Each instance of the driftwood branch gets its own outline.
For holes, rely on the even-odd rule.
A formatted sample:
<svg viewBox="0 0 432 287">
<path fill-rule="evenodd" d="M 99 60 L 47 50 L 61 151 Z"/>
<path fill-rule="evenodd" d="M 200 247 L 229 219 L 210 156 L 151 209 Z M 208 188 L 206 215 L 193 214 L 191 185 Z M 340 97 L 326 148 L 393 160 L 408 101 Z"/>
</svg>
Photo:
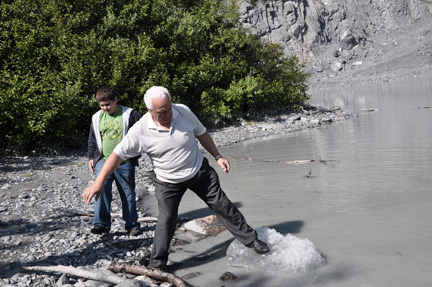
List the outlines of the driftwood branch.
<svg viewBox="0 0 432 287">
<path fill-rule="evenodd" d="M 90 271 L 76 268 L 72 266 L 65 266 L 60 265 L 56 266 L 24 266 L 23 268 L 27 270 L 31 270 L 60 273 L 89 279 L 113 284 L 123 284 L 127 281 L 133 281 L 130 279 L 122 278 L 114 274 L 108 274 L 94 271 Z"/>
<path fill-rule="evenodd" d="M 419 109 L 432 109 L 432 106 L 419 106 Z"/>
<path fill-rule="evenodd" d="M 145 267 L 123 262 L 117 262 L 109 264 L 109 270 L 115 272 L 129 273 L 139 275 L 145 275 L 154 279 L 171 283 L 177 287 L 188 287 L 187 283 L 180 278 L 170 273 L 164 272 L 158 269 L 148 268 Z"/>
<path fill-rule="evenodd" d="M 231 155 L 230 156 L 230 157 L 241 160 L 246 160 L 256 162 L 272 163 L 277 164 L 303 164 L 315 162 L 316 161 L 312 159 L 308 160 L 304 160 L 284 161 L 279 161 L 263 160 L 253 159 L 246 155 L 245 157 L 238 157 Z M 329 162 L 335 162 L 335 160 L 322 160 L 321 157 L 318 161 L 319 163 L 323 163 L 326 164 Z"/>
<path fill-rule="evenodd" d="M 379 110 L 380 109 L 372 108 L 365 108 L 367 109 L 362 109 L 362 111 L 373 112 L 375 112 Z"/>
<path fill-rule="evenodd" d="M 158 218 L 156 217 L 141 217 L 137 219 L 139 220 L 137 221 L 142 222 L 157 222 Z M 121 217 L 120 213 L 119 216 L 120 217 Z"/>
</svg>

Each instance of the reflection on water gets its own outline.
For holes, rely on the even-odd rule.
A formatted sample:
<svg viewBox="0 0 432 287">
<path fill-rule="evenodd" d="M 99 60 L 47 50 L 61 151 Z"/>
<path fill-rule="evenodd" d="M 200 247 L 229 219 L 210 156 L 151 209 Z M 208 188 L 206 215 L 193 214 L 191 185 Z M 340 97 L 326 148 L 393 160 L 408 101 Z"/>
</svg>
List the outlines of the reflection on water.
<svg viewBox="0 0 432 287">
<path fill-rule="evenodd" d="M 326 127 L 266 139 L 249 141 L 221 149 L 230 158 L 233 168 L 230 175 L 221 175 L 222 184 L 232 200 L 241 204 L 241 210 L 254 227 L 276 225 L 298 220 L 304 224 L 297 236 L 308 237 L 329 259 L 327 265 L 317 270 L 313 281 L 295 281 L 302 286 L 426 286 L 432 282 L 432 273 L 422 267 L 431 266 L 432 212 L 431 180 L 432 158 L 432 109 L 420 108 L 432 106 L 431 79 L 419 79 L 393 84 L 335 90 L 313 91 L 310 103 L 324 106 L 340 106 L 345 110 L 358 115 L 358 117 Z M 247 157 L 264 161 L 314 160 L 314 162 L 303 164 L 291 164 L 251 161 L 242 158 Z M 196 208 L 196 200 L 190 198 L 183 205 L 183 210 Z M 305 175 L 309 168 L 312 172 L 311 178 Z M 377 109 L 373 113 L 366 109 Z M 329 161 L 322 163 L 319 159 Z"/>
<path fill-rule="evenodd" d="M 341 105 L 344 109 L 360 116 L 353 119 L 317 130 L 310 130 L 271 139 L 250 141 L 227 148 L 223 153 L 235 156 L 232 160 L 234 167 L 231 176 L 223 182 L 231 188 L 256 192 L 256 196 L 265 192 L 266 200 L 274 196 L 278 204 L 282 204 L 278 190 L 290 193 L 303 193 L 310 199 L 309 191 L 314 193 L 315 203 L 308 202 L 308 206 L 316 205 L 317 212 L 333 214 L 359 208 L 378 207 L 383 204 L 398 204 L 416 197 L 423 198 L 429 196 L 431 180 L 429 174 L 432 164 L 432 109 L 420 109 L 419 106 L 432 106 L 432 92 L 428 81 L 373 87 L 364 87 L 357 90 L 323 91 L 314 93 L 310 103 L 325 106 Z M 280 161 L 305 160 L 315 160 L 314 163 L 298 165 L 263 163 L 238 160 L 237 157 L 249 157 L 257 160 Z M 312 178 L 304 178 L 307 169 L 312 169 Z M 325 164 L 317 162 L 321 159 L 329 161 Z M 370 108 L 377 109 L 373 112 L 365 111 Z"/>
</svg>

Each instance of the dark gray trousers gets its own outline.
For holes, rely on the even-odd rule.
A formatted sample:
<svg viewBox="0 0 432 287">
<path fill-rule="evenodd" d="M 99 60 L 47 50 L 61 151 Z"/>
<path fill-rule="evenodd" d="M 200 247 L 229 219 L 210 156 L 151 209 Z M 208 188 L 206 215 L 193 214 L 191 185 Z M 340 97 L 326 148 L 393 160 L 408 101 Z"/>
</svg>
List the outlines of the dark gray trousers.
<svg viewBox="0 0 432 287">
<path fill-rule="evenodd" d="M 198 173 L 191 179 L 181 183 L 168 183 L 155 179 L 155 193 L 158 203 L 159 215 L 156 228 L 154 242 L 151 257 L 151 262 L 153 266 L 159 266 L 167 263 L 170 242 L 174 235 L 177 223 L 178 208 L 181 200 L 187 189 L 191 190 L 195 193 L 205 202 L 218 218 L 221 223 L 230 231 L 233 236 L 245 245 L 250 243 L 257 238 L 255 230 L 248 225 L 243 215 L 237 208 L 228 198 L 220 186 L 219 178 L 215 170 L 209 165 L 208 160 L 204 158 L 203 163 Z"/>
</svg>

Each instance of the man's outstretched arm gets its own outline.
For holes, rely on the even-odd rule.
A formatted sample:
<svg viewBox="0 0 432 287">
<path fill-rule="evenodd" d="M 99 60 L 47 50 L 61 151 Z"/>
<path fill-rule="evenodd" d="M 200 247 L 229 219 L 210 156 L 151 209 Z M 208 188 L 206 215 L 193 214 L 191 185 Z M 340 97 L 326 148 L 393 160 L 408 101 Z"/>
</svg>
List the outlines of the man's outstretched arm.
<svg viewBox="0 0 432 287">
<path fill-rule="evenodd" d="M 205 133 L 199 136 L 197 136 L 197 138 L 203 147 L 215 158 L 217 158 L 217 162 L 220 167 L 221 167 L 223 172 L 225 173 L 229 173 L 230 169 L 230 165 L 229 160 L 223 157 L 218 157 L 221 156 L 213 140 L 208 132 L 205 132 Z"/>
<path fill-rule="evenodd" d="M 116 170 L 123 161 L 117 154 L 113 152 L 108 158 L 104 164 L 95 181 L 89 186 L 85 190 L 82 195 L 85 203 L 89 204 L 92 198 L 96 195 L 95 201 L 97 201 L 99 197 L 102 192 L 103 185 L 108 177 Z"/>
</svg>

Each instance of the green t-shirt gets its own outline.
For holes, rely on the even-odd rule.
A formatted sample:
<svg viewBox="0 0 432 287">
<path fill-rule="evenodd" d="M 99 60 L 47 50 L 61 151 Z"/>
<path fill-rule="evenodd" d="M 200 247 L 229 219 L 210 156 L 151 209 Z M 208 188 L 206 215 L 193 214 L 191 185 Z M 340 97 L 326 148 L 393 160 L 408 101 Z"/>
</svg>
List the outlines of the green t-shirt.
<svg viewBox="0 0 432 287">
<path fill-rule="evenodd" d="M 123 121 L 123 113 L 122 108 L 119 107 L 118 111 L 114 114 L 110 115 L 105 112 L 102 112 L 99 121 L 99 126 L 102 139 L 102 158 L 106 160 L 113 151 L 117 144 L 121 142 L 122 139 L 124 126 Z"/>
</svg>

